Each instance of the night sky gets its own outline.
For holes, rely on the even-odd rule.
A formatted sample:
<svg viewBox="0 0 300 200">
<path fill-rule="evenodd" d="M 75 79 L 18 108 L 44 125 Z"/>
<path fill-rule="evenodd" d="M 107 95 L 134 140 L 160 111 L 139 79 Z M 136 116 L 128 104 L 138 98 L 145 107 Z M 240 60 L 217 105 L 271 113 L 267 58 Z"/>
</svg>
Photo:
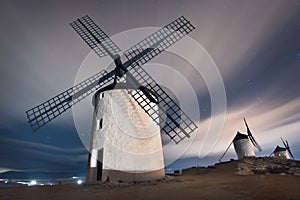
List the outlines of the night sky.
<svg viewBox="0 0 300 200">
<path fill-rule="evenodd" d="M 229 1 L 150 1 L 27 1 L 1 0 L 0 5 L 0 43 L 1 47 L 0 60 L 1 73 L 0 84 L 1 101 L 0 108 L 0 172 L 12 170 L 31 172 L 67 173 L 76 175 L 84 172 L 87 161 L 87 152 L 79 137 L 75 127 L 71 110 L 33 134 L 24 112 L 73 86 L 79 67 L 91 50 L 68 24 L 74 20 L 87 14 L 109 35 L 114 35 L 127 30 L 143 27 L 160 27 L 183 15 L 195 25 L 196 29 L 189 36 L 200 44 L 209 54 L 215 63 L 222 77 L 226 92 L 226 118 L 223 129 L 215 140 L 215 144 L 208 154 L 201 154 L 201 146 L 211 118 L 210 96 L 202 78 L 197 78 L 183 66 L 184 62 L 167 59 L 171 56 L 164 53 L 154 60 L 157 63 L 169 64 L 189 79 L 198 97 L 201 116 L 199 122 L 200 131 L 189 149 L 184 151 L 180 160 L 176 162 L 176 166 L 205 165 L 215 163 L 231 141 L 237 131 L 246 132 L 242 119 L 245 116 L 255 137 L 264 150 L 256 153 L 261 156 L 270 154 L 277 145 L 281 145 L 280 137 L 287 139 L 296 159 L 300 159 L 300 139 L 299 135 L 300 115 L 300 0 L 289 0 Z M 224 159 L 235 158 L 233 147 Z"/>
</svg>

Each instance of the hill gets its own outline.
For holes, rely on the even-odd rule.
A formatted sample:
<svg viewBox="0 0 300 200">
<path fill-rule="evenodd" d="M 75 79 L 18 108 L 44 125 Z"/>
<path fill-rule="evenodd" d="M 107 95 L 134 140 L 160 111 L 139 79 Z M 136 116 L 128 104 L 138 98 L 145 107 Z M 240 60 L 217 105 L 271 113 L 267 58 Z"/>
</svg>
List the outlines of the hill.
<svg viewBox="0 0 300 200">
<path fill-rule="evenodd" d="M 300 193 L 300 178 L 299 174 L 300 165 L 299 161 L 282 160 L 271 158 L 248 158 L 238 161 L 232 161 L 224 163 L 220 163 L 213 166 L 184 169 L 181 176 L 167 176 L 165 180 L 137 183 L 103 183 L 96 185 L 76 185 L 66 184 L 51 186 L 44 186 L 22 187 L 0 188 L 0 199 L 87 199 L 91 200 L 96 199 L 143 199 L 147 200 L 154 199 L 170 199 L 174 200 L 193 199 L 299 199 Z"/>
</svg>

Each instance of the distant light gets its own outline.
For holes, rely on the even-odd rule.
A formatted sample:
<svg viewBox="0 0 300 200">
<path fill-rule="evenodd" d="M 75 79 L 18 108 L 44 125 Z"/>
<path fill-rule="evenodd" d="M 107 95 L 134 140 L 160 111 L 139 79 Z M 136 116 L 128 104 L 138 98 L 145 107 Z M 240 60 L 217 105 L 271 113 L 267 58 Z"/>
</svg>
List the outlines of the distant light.
<svg viewBox="0 0 300 200">
<path fill-rule="evenodd" d="M 36 180 L 31 180 L 30 185 L 29 183 L 30 186 L 35 185 L 37 184 Z"/>
<path fill-rule="evenodd" d="M 7 182 L 9 181 L 5 181 L 5 184 L 9 183 Z"/>
<path fill-rule="evenodd" d="M 71 178 L 76 179 L 79 177 L 74 176 Z"/>
<path fill-rule="evenodd" d="M 78 180 L 77 183 L 78 184 L 82 184 L 82 180 Z"/>
<path fill-rule="evenodd" d="M 23 182 L 19 181 L 16 183 L 21 184 L 28 185 L 29 187 L 30 183 L 26 182 Z"/>
</svg>

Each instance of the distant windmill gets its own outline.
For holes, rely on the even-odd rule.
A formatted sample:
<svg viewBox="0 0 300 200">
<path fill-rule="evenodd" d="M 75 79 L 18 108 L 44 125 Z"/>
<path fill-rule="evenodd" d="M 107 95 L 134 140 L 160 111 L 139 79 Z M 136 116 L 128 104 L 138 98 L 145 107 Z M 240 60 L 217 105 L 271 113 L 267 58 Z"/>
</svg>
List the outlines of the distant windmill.
<svg viewBox="0 0 300 200">
<path fill-rule="evenodd" d="M 187 19 L 182 16 L 146 38 L 123 53 L 126 58 L 123 63 L 119 54 L 121 50 L 87 15 L 74 21 L 70 24 L 80 36 L 93 50 L 100 57 L 109 55 L 114 61 L 115 69 L 109 72 L 104 70 L 42 104 L 31 109 L 26 112 L 29 123 L 34 131 L 46 124 L 89 95 L 95 93 L 93 97 L 94 112 L 90 148 L 90 152 L 86 177 L 86 181 L 90 183 L 109 180 L 118 181 L 136 181 L 162 178 L 164 174 L 164 167 L 160 129 L 166 134 L 177 144 L 186 138 L 197 128 L 195 124 L 142 67 L 146 63 L 189 33 L 195 28 Z"/>
<path fill-rule="evenodd" d="M 274 154 L 274 157 L 284 158 L 287 159 L 291 159 L 291 157 L 294 161 L 294 157 L 290 149 L 290 147 L 287 140 L 284 141 L 281 137 L 282 144 L 283 142 L 284 147 L 281 147 L 277 145 L 277 146 L 273 152 L 272 152 L 270 156 L 273 154 Z"/>
<path fill-rule="evenodd" d="M 243 119 L 247 129 L 247 135 L 245 134 L 243 134 L 238 131 L 236 135 L 219 160 L 221 162 L 222 159 L 225 155 L 233 142 L 234 146 L 234 148 L 238 157 L 238 159 L 242 159 L 242 158 L 251 156 L 255 156 L 254 150 L 253 146 L 257 148 L 260 151 L 262 151 L 262 149 L 258 144 L 254 138 L 252 133 L 251 132 L 245 119 L 245 118 Z"/>
</svg>

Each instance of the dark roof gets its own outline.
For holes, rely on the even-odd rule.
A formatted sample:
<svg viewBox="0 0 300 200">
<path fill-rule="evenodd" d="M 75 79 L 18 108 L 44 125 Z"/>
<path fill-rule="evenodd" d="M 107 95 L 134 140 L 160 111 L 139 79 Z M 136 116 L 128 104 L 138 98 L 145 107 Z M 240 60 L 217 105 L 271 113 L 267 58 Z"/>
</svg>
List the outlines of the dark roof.
<svg viewBox="0 0 300 200">
<path fill-rule="evenodd" d="M 283 147 L 281 147 L 277 145 L 277 146 L 274 151 L 275 152 L 285 151 L 287 149 Z"/>
<path fill-rule="evenodd" d="M 238 131 L 236 135 L 233 140 L 233 141 L 245 139 L 248 139 L 248 135 L 244 134 L 243 134 Z"/>
</svg>

